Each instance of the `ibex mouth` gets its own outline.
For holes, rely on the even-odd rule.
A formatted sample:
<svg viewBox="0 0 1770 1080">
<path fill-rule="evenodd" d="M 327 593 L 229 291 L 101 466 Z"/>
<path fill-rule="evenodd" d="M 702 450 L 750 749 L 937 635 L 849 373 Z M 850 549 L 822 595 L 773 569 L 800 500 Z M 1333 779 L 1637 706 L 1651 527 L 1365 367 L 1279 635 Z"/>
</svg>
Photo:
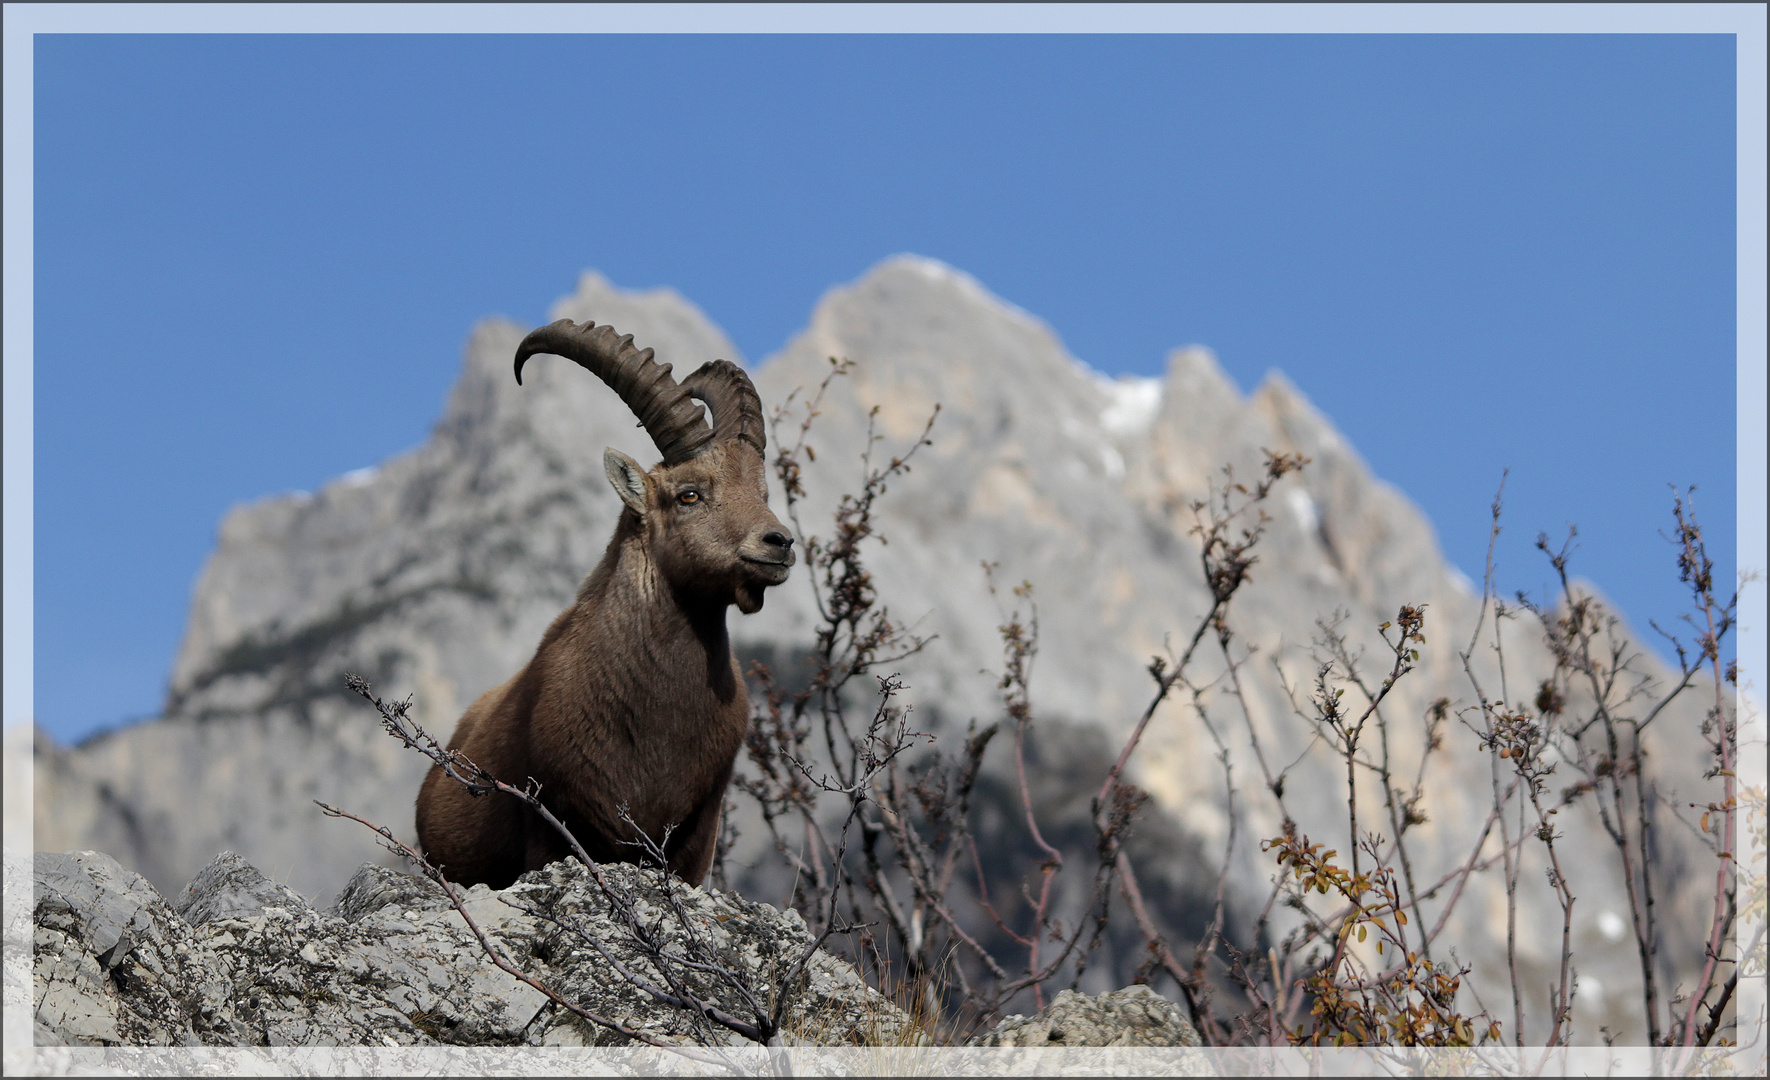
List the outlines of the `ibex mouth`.
<svg viewBox="0 0 1770 1080">
<path fill-rule="evenodd" d="M 790 555 L 784 559 L 769 559 L 748 555 L 740 555 L 740 559 L 756 569 L 757 576 L 771 584 L 780 584 L 787 579 L 794 558 Z"/>
</svg>

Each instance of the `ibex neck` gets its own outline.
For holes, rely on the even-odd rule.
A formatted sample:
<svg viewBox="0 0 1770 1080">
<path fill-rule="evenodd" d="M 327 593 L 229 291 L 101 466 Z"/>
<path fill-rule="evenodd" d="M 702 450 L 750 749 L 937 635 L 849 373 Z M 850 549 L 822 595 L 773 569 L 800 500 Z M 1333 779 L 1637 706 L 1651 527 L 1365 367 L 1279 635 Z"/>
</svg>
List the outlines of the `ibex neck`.
<svg viewBox="0 0 1770 1080">
<path fill-rule="evenodd" d="M 730 645 L 725 622 L 729 602 L 711 602 L 670 586 L 663 578 L 633 513 L 624 513 L 599 566 L 586 581 L 577 598 L 580 610 L 598 632 L 646 642 L 654 651 L 685 646 L 692 640 L 705 652 L 716 681 L 729 669 Z"/>
</svg>

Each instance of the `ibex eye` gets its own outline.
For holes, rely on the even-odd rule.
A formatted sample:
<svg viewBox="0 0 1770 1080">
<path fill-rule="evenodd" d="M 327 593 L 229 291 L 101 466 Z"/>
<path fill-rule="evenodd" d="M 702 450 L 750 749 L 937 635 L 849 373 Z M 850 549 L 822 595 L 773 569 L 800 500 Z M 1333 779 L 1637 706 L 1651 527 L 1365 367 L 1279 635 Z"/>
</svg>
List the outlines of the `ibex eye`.
<svg viewBox="0 0 1770 1080">
<path fill-rule="evenodd" d="M 679 494 L 678 499 L 681 504 L 688 505 L 696 503 L 700 500 L 701 496 L 699 492 L 692 490 L 688 490 Z"/>
</svg>

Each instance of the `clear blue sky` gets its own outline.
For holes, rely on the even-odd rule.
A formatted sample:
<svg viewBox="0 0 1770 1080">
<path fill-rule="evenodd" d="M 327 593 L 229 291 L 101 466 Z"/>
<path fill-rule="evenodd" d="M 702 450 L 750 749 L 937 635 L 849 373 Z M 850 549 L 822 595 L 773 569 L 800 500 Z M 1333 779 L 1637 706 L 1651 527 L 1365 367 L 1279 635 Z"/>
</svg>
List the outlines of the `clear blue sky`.
<svg viewBox="0 0 1770 1080">
<path fill-rule="evenodd" d="M 1478 581 L 1493 489 L 1510 466 L 1500 586 L 1539 590 L 1550 578 L 1531 538 L 1580 526 L 1576 571 L 1596 581 L 1641 629 L 1685 610 L 1669 544 L 1670 483 L 1695 484 L 1713 555 L 1733 575 L 1735 523 L 1735 80 L 1732 36 L 610 36 L 40 35 L 35 44 L 35 712 L 63 740 L 155 713 L 195 579 L 229 506 L 375 463 L 421 442 L 439 414 L 472 323 L 493 314 L 534 325 L 587 267 L 626 287 L 671 286 L 703 308 L 755 364 L 799 331 L 820 294 L 897 251 L 941 258 L 1051 325 L 1075 355 L 1106 373 L 1156 374 L 1173 346 L 1207 344 L 1245 391 L 1279 368 L 1347 435 L 1376 472 L 1426 509 L 1451 560 Z"/>
</svg>

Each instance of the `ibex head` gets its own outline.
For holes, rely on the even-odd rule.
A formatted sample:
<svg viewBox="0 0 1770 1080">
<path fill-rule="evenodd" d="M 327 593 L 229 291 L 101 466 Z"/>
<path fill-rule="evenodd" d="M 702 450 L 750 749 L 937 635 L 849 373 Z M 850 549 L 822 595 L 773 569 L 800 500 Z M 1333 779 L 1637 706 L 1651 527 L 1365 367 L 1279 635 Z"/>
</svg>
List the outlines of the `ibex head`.
<svg viewBox="0 0 1770 1080">
<path fill-rule="evenodd" d="M 517 382 L 527 359 L 537 353 L 560 354 L 596 374 L 617 392 L 650 434 L 663 459 L 648 472 L 631 458 L 609 447 L 603 459 L 610 483 L 636 520 L 658 574 L 669 588 L 701 602 L 734 603 L 746 614 L 761 610 L 764 588 L 784 582 L 794 561 L 792 538 L 767 506 L 766 440 L 760 399 L 744 371 L 723 359 L 708 362 L 679 384 L 670 376 L 671 365 L 654 362 L 652 349 L 634 349 L 631 335 L 618 335 L 611 327 L 561 320 L 525 336 L 514 358 Z M 705 403 L 712 420 L 710 426 L 695 401 Z"/>
</svg>

